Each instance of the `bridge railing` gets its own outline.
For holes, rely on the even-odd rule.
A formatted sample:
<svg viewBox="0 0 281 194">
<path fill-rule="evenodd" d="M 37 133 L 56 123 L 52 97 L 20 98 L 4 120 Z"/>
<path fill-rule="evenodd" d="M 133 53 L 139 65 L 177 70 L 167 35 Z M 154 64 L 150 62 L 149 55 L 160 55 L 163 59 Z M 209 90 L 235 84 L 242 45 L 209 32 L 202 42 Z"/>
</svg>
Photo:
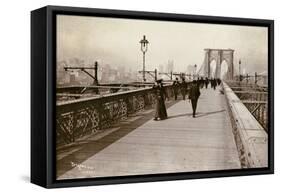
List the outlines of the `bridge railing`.
<svg viewBox="0 0 281 194">
<path fill-rule="evenodd" d="M 267 90 L 267 86 L 265 85 L 261 85 L 253 83 L 242 82 L 230 80 L 225 81 L 227 82 L 228 86 L 237 91 L 243 90 L 243 88 L 245 88 L 250 89 L 248 88 L 258 91 L 262 91 L 266 92 Z"/>
<path fill-rule="evenodd" d="M 144 109 L 148 108 L 152 108 L 155 103 L 155 95 L 153 89 L 151 87 L 134 90 L 121 92 L 112 94 L 108 94 L 103 96 L 80 99 L 70 101 L 62 102 L 58 102 L 56 106 L 56 129 L 57 145 L 69 144 L 80 138 L 89 134 L 95 133 L 101 130 L 109 127 L 118 121 L 126 119 L 129 115 L 137 112 Z M 174 95 L 172 85 L 165 86 L 168 99 Z"/>
<path fill-rule="evenodd" d="M 232 127 L 233 125 L 233 131 L 242 167 L 246 168 L 267 167 L 268 165 L 268 136 L 264 129 L 234 92 L 224 81 L 223 86 L 225 95 L 227 100 L 229 112 L 231 117 Z"/>
<path fill-rule="evenodd" d="M 263 127 L 267 132 L 268 128 L 268 119 L 267 115 L 268 111 L 268 95 L 267 88 L 263 86 L 261 86 L 254 84 L 248 84 L 236 82 L 227 82 L 227 83 L 238 97 L 248 109 L 251 113 L 258 121 Z"/>
</svg>

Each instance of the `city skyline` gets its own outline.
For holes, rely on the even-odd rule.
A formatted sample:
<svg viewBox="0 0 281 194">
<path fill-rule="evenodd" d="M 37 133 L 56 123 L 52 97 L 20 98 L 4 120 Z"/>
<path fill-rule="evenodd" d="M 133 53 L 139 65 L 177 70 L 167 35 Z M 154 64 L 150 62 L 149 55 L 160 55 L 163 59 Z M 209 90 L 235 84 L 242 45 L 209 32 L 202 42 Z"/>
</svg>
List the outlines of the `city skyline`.
<svg viewBox="0 0 281 194">
<path fill-rule="evenodd" d="M 241 69 L 245 72 L 262 72 L 267 71 L 267 29 L 262 27 L 255 27 L 227 25 L 206 24 L 177 22 L 119 19 L 96 17 L 74 16 L 65 16 L 59 15 L 57 23 L 57 60 L 64 60 L 75 57 L 85 60 L 98 60 L 101 65 L 106 64 L 130 67 L 134 71 L 142 70 L 142 55 L 139 42 L 144 34 L 150 42 L 148 48 L 146 55 L 146 69 L 153 70 L 161 65 L 166 65 L 170 59 L 174 64 L 174 71 L 181 72 L 185 72 L 188 66 L 197 64 L 198 68 L 202 65 L 204 57 L 204 48 L 230 48 L 235 50 L 234 55 L 234 60 L 235 72 L 237 74 L 239 58 L 242 62 Z"/>
</svg>

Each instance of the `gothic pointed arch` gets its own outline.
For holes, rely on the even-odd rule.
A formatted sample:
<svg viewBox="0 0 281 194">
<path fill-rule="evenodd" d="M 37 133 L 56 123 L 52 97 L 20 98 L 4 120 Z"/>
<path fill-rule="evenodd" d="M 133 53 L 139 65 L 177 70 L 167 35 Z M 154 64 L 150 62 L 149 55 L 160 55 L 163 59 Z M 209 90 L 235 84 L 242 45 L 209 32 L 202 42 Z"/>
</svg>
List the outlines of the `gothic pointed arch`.
<svg viewBox="0 0 281 194">
<path fill-rule="evenodd" d="M 211 61 L 215 60 L 216 62 L 215 78 L 221 78 L 221 67 L 222 61 L 226 61 L 228 66 L 228 69 L 226 78 L 232 80 L 234 75 L 233 58 L 234 50 L 232 49 L 211 49 L 207 48 L 209 49 L 204 49 L 205 53 L 205 75 L 210 78 L 211 76 L 211 69 L 210 65 Z"/>
</svg>

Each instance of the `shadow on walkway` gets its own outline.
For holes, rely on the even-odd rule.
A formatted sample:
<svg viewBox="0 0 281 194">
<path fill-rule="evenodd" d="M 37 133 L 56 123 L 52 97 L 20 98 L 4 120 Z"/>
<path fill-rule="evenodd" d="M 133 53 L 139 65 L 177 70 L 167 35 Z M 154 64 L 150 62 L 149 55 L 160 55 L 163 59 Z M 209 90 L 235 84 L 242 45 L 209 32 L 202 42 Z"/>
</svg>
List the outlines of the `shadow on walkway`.
<svg viewBox="0 0 281 194">
<path fill-rule="evenodd" d="M 203 117 L 208 115 L 215 114 L 227 111 L 224 109 L 222 110 L 209 112 L 203 113 L 197 113 L 196 115 L 197 119 L 199 117 Z"/>
<path fill-rule="evenodd" d="M 108 146 L 125 136 L 148 121 L 153 118 L 154 112 L 153 110 L 151 113 L 144 114 L 140 112 L 141 113 L 137 113 L 137 116 L 141 116 L 141 118 L 140 118 L 135 121 L 129 123 L 127 122 L 122 123 L 118 124 L 119 130 L 113 132 L 100 139 L 96 140 L 85 140 L 80 143 L 80 144 L 73 146 L 70 147 L 64 150 L 61 150 L 64 152 L 69 152 L 71 153 L 61 159 L 57 159 L 56 165 L 57 173 L 57 177 L 59 177 L 76 166 L 72 164 L 80 164 L 86 160 L 99 152 L 104 149 Z M 166 103 L 166 108 L 168 108 L 173 105 L 180 101 L 168 101 L 170 102 Z M 57 150 L 57 153 L 62 152 Z M 113 128 L 117 126 L 112 126 Z"/>
<path fill-rule="evenodd" d="M 208 112 L 202 113 L 198 112 L 200 113 L 196 113 L 196 118 L 201 117 L 207 116 L 208 115 L 220 113 L 226 111 L 224 108 L 223 110 Z M 185 113 L 183 114 L 175 115 L 168 117 L 168 119 L 177 118 L 179 117 L 192 116 L 192 113 Z"/>
<path fill-rule="evenodd" d="M 185 114 L 181 114 L 170 116 L 169 115 L 167 119 L 178 118 L 179 117 L 192 116 L 192 113 L 183 113 Z"/>
</svg>

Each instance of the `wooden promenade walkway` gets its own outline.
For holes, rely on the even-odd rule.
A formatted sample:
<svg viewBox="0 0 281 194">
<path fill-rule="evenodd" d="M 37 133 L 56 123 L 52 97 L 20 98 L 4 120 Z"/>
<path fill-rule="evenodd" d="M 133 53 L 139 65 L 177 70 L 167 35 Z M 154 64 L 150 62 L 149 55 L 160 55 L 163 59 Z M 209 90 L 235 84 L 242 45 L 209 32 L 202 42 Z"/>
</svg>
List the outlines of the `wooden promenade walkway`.
<svg viewBox="0 0 281 194">
<path fill-rule="evenodd" d="M 57 155 L 58 170 L 58 179 L 97 177 L 148 174 L 178 172 L 200 171 L 211 170 L 234 169 L 240 168 L 240 163 L 233 135 L 229 116 L 227 110 L 225 97 L 218 90 L 208 89 L 202 89 L 198 107 L 198 113 L 196 118 L 192 118 L 191 104 L 187 101 L 180 100 L 172 104 L 167 108 L 169 119 L 161 121 L 153 121 L 153 112 L 150 110 L 141 112 L 119 126 L 111 129 L 97 136 L 90 137 L 76 146 Z"/>
</svg>

